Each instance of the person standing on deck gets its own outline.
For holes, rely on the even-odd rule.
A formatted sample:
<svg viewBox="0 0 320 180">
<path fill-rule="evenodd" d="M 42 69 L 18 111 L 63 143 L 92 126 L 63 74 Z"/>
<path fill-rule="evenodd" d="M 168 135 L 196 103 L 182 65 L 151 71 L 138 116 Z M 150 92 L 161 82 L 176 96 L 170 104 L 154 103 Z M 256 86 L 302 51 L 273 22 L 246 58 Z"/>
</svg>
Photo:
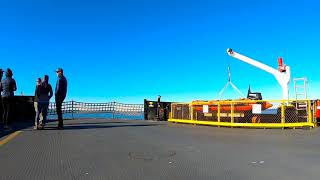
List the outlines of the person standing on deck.
<svg viewBox="0 0 320 180">
<path fill-rule="evenodd" d="M 58 117 L 58 129 L 63 129 L 63 125 L 62 108 L 62 104 L 66 96 L 67 92 L 67 81 L 64 75 L 63 74 L 63 70 L 62 68 L 58 68 L 56 71 L 58 78 L 57 83 L 56 81 L 55 95 L 56 109 Z"/>
<path fill-rule="evenodd" d="M 1 89 L 0 92 L 0 124 L 4 123 L 3 122 L 3 109 L 2 102 Z M 1 88 L 1 83 L 3 75 L 3 71 L 4 72 L 0 67 L 0 90 Z"/>
<path fill-rule="evenodd" d="M 4 128 L 5 130 L 9 130 L 12 129 L 8 126 L 9 122 L 9 118 L 11 118 L 13 109 L 14 101 L 13 96 L 14 98 L 14 91 L 18 90 L 17 89 L 16 83 L 14 79 L 12 78 L 13 76 L 12 70 L 8 68 L 6 71 L 6 78 L 1 81 L 0 91 L 2 91 L 2 100 L 3 110 Z"/>
<path fill-rule="evenodd" d="M 34 110 L 36 113 L 35 121 L 34 122 L 34 129 L 39 129 L 39 125 L 40 115 L 41 112 L 39 106 L 39 98 L 40 94 L 41 82 L 41 78 L 37 78 L 36 84 L 36 88 L 34 92 L 34 101 L 33 106 L 34 104 Z"/>
<path fill-rule="evenodd" d="M 41 89 L 41 78 L 37 78 L 35 91 L 34 98 L 34 102 L 35 114 L 36 112 L 35 117 L 35 124 L 34 128 L 35 130 L 39 129 L 39 125 L 40 113 L 41 113 L 39 105 L 40 87 Z"/>
<path fill-rule="evenodd" d="M 49 77 L 48 75 L 44 75 L 44 77 L 40 87 L 39 105 L 40 108 L 39 109 L 41 113 L 40 121 L 40 125 L 39 129 L 44 129 L 44 127 L 46 123 L 47 118 L 47 114 L 49 103 L 50 100 L 53 95 L 53 93 L 51 85 L 49 83 Z"/>
</svg>

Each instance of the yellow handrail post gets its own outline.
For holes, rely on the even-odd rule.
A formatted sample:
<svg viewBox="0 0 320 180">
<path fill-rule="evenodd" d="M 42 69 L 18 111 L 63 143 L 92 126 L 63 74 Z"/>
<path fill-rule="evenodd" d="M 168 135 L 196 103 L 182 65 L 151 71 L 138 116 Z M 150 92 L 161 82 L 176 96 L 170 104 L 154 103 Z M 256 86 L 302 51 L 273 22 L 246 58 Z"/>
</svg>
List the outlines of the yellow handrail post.
<svg viewBox="0 0 320 180">
<path fill-rule="evenodd" d="M 194 120 L 193 115 L 193 109 L 192 104 L 189 104 L 189 108 L 190 118 L 192 120 Z"/>
<path fill-rule="evenodd" d="M 232 101 L 231 103 L 231 122 L 233 125 L 234 121 L 234 105 Z"/>
<path fill-rule="evenodd" d="M 172 113 L 173 109 L 172 108 L 172 103 L 170 106 L 170 110 L 169 119 L 172 119 Z"/>
<path fill-rule="evenodd" d="M 313 106 L 313 115 L 312 113 L 314 127 L 317 127 L 318 125 L 316 116 L 317 108 L 317 101 L 314 101 L 312 108 Z"/>
<path fill-rule="evenodd" d="M 285 108 L 284 101 L 282 101 L 281 106 L 281 122 L 284 126 L 285 122 Z"/>
<path fill-rule="evenodd" d="M 174 118 L 173 117 L 173 104 L 171 104 L 171 108 L 169 120 L 170 119 Z"/>
<path fill-rule="evenodd" d="M 218 123 L 220 123 L 220 116 L 221 118 L 220 113 L 220 102 L 218 102 L 218 109 L 217 113 Z"/>
<path fill-rule="evenodd" d="M 312 114 L 311 107 L 312 109 L 311 104 L 310 100 L 309 99 L 308 102 L 308 123 L 310 123 L 311 125 L 312 121 Z"/>
<path fill-rule="evenodd" d="M 184 119 L 183 114 L 183 109 L 184 109 L 181 105 L 181 119 Z"/>
</svg>

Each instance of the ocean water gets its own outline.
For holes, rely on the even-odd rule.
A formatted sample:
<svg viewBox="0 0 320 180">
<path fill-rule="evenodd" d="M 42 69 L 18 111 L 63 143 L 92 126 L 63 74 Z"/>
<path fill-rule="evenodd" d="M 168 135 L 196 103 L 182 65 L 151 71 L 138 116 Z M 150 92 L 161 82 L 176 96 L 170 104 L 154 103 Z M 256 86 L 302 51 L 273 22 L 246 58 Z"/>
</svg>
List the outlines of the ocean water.
<svg viewBox="0 0 320 180">
<path fill-rule="evenodd" d="M 142 113 L 133 114 L 121 113 L 114 113 L 116 114 L 110 113 L 75 113 L 73 114 L 69 113 L 65 113 L 67 114 L 63 114 L 63 118 L 66 119 L 70 119 L 75 118 L 73 119 L 88 118 L 100 118 L 115 119 L 119 119 L 136 120 L 143 120 L 144 118 L 144 114 Z M 57 115 L 48 115 L 48 119 L 51 120 L 57 119 Z"/>
</svg>

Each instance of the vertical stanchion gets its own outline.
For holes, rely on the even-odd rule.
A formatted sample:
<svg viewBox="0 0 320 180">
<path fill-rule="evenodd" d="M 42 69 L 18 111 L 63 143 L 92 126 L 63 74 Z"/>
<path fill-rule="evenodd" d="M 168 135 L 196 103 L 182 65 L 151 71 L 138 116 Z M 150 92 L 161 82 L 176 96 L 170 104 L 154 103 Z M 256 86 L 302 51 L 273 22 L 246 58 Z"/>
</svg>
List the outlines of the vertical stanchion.
<svg viewBox="0 0 320 180">
<path fill-rule="evenodd" d="M 311 125 L 312 121 L 312 114 L 311 107 L 312 109 L 310 100 L 306 101 L 308 102 L 308 123 L 310 123 Z"/>
<path fill-rule="evenodd" d="M 190 118 L 192 120 L 194 120 L 193 115 L 193 109 L 192 104 L 189 104 L 189 108 Z"/>
<path fill-rule="evenodd" d="M 173 109 L 172 107 L 173 107 L 172 103 L 170 106 L 171 106 L 170 108 L 169 119 L 172 119 L 173 115 L 172 117 Z"/>
<path fill-rule="evenodd" d="M 311 109 L 312 117 L 312 123 L 315 125 L 317 125 L 316 120 L 316 116 L 315 118 L 316 114 L 316 101 L 310 101 L 309 99 L 311 107 L 309 107 L 313 109 Z"/>
<path fill-rule="evenodd" d="M 220 116 L 221 118 L 220 112 L 221 108 L 220 110 L 220 101 L 218 101 L 218 106 L 217 115 L 219 125 L 220 123 Z"/>
<path fill-rule="evenodd" d="M 112 119 L 115 119 L 115 106 L 116 102 L 112 102 Z"/>
<path fill-rule="evenodd" d="M 193 115 L 193 110 L 192 103 L 189 103 L 189 117 L 191 118 L 189 118 L 192 122 L 194 120 Z M 194 125 L 197 125 L 197 123 L 194 123 Z"/>
<path fill-rule="evenodd" d="M 183 104 L 179 104 L 181 105 L 181 119 L 184 119 L 183 112 Z"/>
<path fill-rule="evenodd" d="M 285 119 L 285 106 L 284 101 L 282 101 L 281 106 L 281 123 L 283 126 L 284 129 Z"/>
<path fill-rule="evenodd" d="M 74 119 L 74 100 L 70 101 L 72 102 L 71 106 L 72 120 Z"/>
<path fill-rule="evenodd" d="M 234 121 L 234 105 L 232 101 L 231 103 L 231 122 L 233 125 Z"/>
</svg>

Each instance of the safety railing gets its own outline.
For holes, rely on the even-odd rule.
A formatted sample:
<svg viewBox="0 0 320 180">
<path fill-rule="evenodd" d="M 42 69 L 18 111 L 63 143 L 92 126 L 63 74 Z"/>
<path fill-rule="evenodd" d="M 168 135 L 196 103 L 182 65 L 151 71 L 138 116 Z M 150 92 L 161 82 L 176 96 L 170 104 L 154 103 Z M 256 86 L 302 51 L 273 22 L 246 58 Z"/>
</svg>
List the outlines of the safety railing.
<svg viewBox="0 0 320 180">
<path fill-rule="evenodd" d="M 67 101 L 62 104 L 62 112 L 63 114 L 67 114 L 71 116 L 71 118 L 79 114 L 92 114 L 92 116 L 94 116 L 93 114 L 97 114 L 101 113 L 110 114 L 112 119 L 113 118 L 124 118 L 132 116 L 141 117 L 142 119 L 144 110 L 144 105 L 142 104 L 127 104 L 115 102 L 101 103 L 89 103 L 73 101 Z M 56 115 L 56 103 L 52 102 L 50 102 L 48 110 L 48 115 Z"/>
<path fill-rule="evenodd" d="M 303 100 L 295 101 L 291 100 L 287 101 L 277 100 L 266 101 L 262 100 L 229 100 L 225 101 L 194 101 L 191 103 L 172 103 L 169 121 L 170 122 L 210 125 L 218 126 L 241 127 L 260 127 L 265 128 L 308 127 L 314 127 L 316 123 L 315 113 L 315 105 L 309 100 Z M 301 108 L 296 108 L 298 104 Z"/>
</svg>

